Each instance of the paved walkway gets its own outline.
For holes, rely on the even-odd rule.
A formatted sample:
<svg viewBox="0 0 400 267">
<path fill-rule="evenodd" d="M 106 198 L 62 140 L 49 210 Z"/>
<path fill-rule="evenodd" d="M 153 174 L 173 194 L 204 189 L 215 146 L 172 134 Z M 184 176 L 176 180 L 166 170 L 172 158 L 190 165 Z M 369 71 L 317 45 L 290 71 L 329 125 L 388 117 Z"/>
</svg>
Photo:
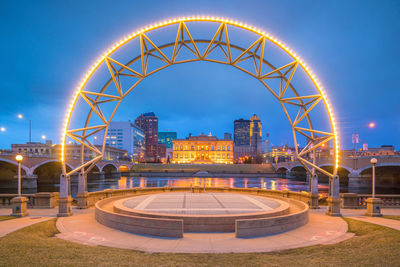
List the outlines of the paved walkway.
<svg viewBox="0 0 400 267">
<path fill-rule="evenodd" d="M 7 234 L 18 230 L 25 227 L 41 222 L 54 218 L 56 218 L 58 211 L 58 207 L 53 209 L 28 209 L 29 215 L 26 217 L 13 219 L 2 221 L 0 221 L 0 237 L 7 235 Z M 9 216 L 11 213 L 11 209 L 2 208 L 0 211 L 0 216 Z M 84 213 L 93 212 L 91 211 L 74 209 L 75 214 L 79 213 L 80 214 Z"/>
<path fill-rule="evenodd" d="M 103 226 L 96 221 L 93 213 L 62 218 L 57 221 L 57 228 L 61 233 L 56 235 L 59 238 L 88 245 L 100 245 L 121 248 L 138 250 L 148 252 L 196 253 L 263 252 L 278 251 L 288 249 L 321 244 L 331 244 L 339 242 L 355 235 L 347 232 L 347 224 L 343 219 L 336 217 L 330 217 L 323 214 L 322 210 L 310 212 L 310 220 L 308 224 L 297 229 L 280 234 L 263 237 L 253 238 L 236 238 L 234 233 L 185 233 L 183 238 L 178 239 L 166 238 L 138 235 L 124 232 Z"/>
<path fill-rule="evenodd" d="M 400 221 L 398 220 L 388 219 L 380 217 L 373 217 L 365 216 L 366 209 L 360 209 L 356 210 L 352 209 L 342 209 L 341 212 L 344 217 L 346 217 L 357 220 L 361 221 L 375 224 L 395 229 L 400 231 Z M 382 211 L 383 215 L 396 215 L 400 216 L 400 209 L 383 209 Z"/>
<path fill-rule="evenodd" d="M 38 209 L 34 210 L 28 210 L 29 216 L 21 218 L 14 219 L 2 221 L 0 221 L 0 237 L 4 236 L 9 233 L 31 225 L 37 223 L 45 221 L 55 217 L 57 213 L 56 209 Z M 11 209 L 0 209 L 0 215 L 7 216 L 11 214 Z"/>
<path fill-rule="evenodd" d="M 57 227 L 61 233 L 56 236 L 69 241 L 90 245 L 99 245 L 138 250 L 148 252 L 203 253 L 254 252 L 269 252 L 321 244 L 334 244 L 352 237 L 353 233 L 347 233 L 347 225 L 341 218 L 325 216 L 325 209 L 311 210 L 309 223 L 297 229 L 280 234 L 270 236 L 254 238 L 236 238 L 233 233 L 185 233 L 182 239 L 161 238 L 131 234 L 106 227 L 98 223 L 94 218 L 94 209 L 83 210 L 73 209 L 74 216 L 57 219 Z M 58 210 L 54 209 L 30 209 L 28 217 L 21 218 L 4 221 L 0 221 L 0 237 L 17 230 L 33 224 L 55 218 Z M 353 210 L 342 209 L 343 216 L 358 220 L 385 226 L 400 230 L 400 221 L 376 217 L 364 217 L 365 209 Z M 382 209 L 383 215 L 400 215 L 400 209 Z M 0 209 L 0 216 L 9 215 L 12 209 Z"/>
</svg>

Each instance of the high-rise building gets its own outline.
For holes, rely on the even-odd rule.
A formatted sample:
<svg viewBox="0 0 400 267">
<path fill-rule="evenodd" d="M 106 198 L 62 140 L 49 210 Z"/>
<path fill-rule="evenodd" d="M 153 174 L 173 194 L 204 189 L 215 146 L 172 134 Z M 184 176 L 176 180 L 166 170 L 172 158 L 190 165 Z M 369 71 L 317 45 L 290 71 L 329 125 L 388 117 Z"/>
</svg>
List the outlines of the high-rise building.
<svg viewBox="0 0 400 267">
<path fill-rule="evenodd" d="M 145 137 L 143 132 L 140 128 L 129 121 L 112 121 L 109 125 L 106 138 L 106 146 L 126 150 L 130 158 L 137 160 L 139 160 L 144 157 L 145 146 L 144 145 L 145 142 L 144 137 Z M 103 145 L 104 131 L 94 135 L 94 145 Z"/>
<path fill-rule="evenodd" d="M 159 132 L 158 135 L 158 143 L 165 144 L 166 146 L 166 148 L 172 148 L 173 144 L 172 141 L 175 139 L 177 139 L 177 132 L 173 132 L 167 131 L 169 132 Z"/>
<path fill-rule="evenodd" d="M 258 116 L 254 114 L 249 120 L 241 119 L 234 121 L 234 142 L 235 160 L 239 161 L 243 161 L 247 158 L 251 158 L 261 154 L 262 152 L 262 126 L 261 121 Z"/>
<path fill-rule="evenodd" d="M 250 118 L 250 145 L 253 151 L 254 156 L 262 153 L 262 124 L 260 119 L 256 114 L 252 114 L 254 115 Z"/>
<path fill-rule="evenodd" d="M 230 133 L 224 133 L 224 139 L 227 140 L 232 140 L 232 134 Z"/>
<path fill-rule="evenodd" d="M 143 130 L 145 137 L 145 157 L 149 159 L 154 159 L 154 161 L 157 157 L 158 134 L 158 119 L 154 112 L 150 112 L 142 114 L 140 116 L 136 118 L 135 123 L 135 124 Z"/>
<path fill-rule="evenodd" d="M 234 122 L 234 142 L 235 146 L 249 146 L 250 144 L 250 120 L 245 120 L 241 118 L 242 119 L 236 120 Z"/>
</svg>

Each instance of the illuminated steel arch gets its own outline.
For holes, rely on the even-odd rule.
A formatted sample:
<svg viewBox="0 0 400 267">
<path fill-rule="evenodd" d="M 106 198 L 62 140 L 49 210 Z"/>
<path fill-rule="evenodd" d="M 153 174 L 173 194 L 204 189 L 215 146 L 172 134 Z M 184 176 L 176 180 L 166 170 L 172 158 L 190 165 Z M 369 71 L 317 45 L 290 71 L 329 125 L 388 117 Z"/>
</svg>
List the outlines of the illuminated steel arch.
<svg viewBox="0 0 400 267">
<path fill-rule="evenodd" d="M 89 70 L 76 90 L 66 115 L 62 139 L 61 161 L 64 163 L 63 176 L 66 180 L 71 175 L 78 172 L 83 174 L 91 169 L 104 155 L 108 127 L 122 100 L 145 78 L 171 65 L 197 61 L 205 61 L 231 65 L 259 80 L 279 102 L 291 126 L 295 147 L 295 156 L 311 176 L 317 170 L 329 176 L 333 180 L 337 180 L 337 170 L 339 162 L 339 149 L 338 136 L 333 113 L 326 95 L 323 89 L 311 71 L 301 59 L 295 53 L 279 40 L 257 28 L 228 19 L 200 16 L 168 20 L 146 27 L 125 37 L 115 44 L 99 58 Z M 68 137 L 82 145 L 82 164 L 68 173 L 65 167 L 65 149 Z M 332 162 L 334 166 L 333 173 L 327 172 L 315 164 L 315 150 L 328 142 L 333 142 L 334 157 Z M 72 113 L 78 100 L 83 100 L 90 110 L 83 126 L 79 128 L 71 128 L 70 123 Z M 314 109 L 320 102 L 328 113 L 330 130 L 323 130 L 314 128 L 310 116 Z M 121 62 L 115 59 L 114 54 L 126 44 L 135 40 L 140 42 L 140 50 L 136 57 L 127 62 Z M 267 45 L 273 44 L 288 56 L 291 60 L 283 65 L 275 66 L 266 59 L 265 50 Z M 86 86 L 92 77 L 101 66 L 107 66 L 109 73 L 109 79 L 103 87 L 96 91 L 90 91 Z M 241 47 L 232 43 L 228 31 L 240 29 L 258 37 L 247 47 Z M 151 39 L 151 31 L 158 31 L 171 26 L 176 27 L 174 40 L 168 43 L 158 44 Z M 314 87 L 312 93 L 302 94 L 293 84 L 293 76 L 301 70 Z M 196 34 L 189 30 L 190 24 L 213 23 L 218 27 L 216 31 L 210 32 L 209 38 L 196 38 Z M 104 130 L 104 138 L 102 147 L 95 146 L 90 140 L 93 135 Z M 115 102 L 114 108 L 109 117 L 105 116 L 101 108 L 101 104 Z M 85 161 L 84 147 L 94 152 L 96 156 L 89 161 Z M 299 137 L 307 139 L 304 148 L 298 148 Z M 132 83 L 128 86 L 122 86 L 122 79 L 132 78 Z M 89 124 L 94 116 L 102 122 L 95 125 Z M 190 54 L 191 58 L 180 59 L 183 49 L 186 55 Z M 274 87 L 269 83 L 273 80 L 279 80 L 279 86 Z M 219 53 L 220 58 L 216 59 L 209 55 Z M 148 68 L 152 61 L 157 67 L 153 69 Z M 113 94 L 106 90 L 111 87 L 115 88 Z M 165 52 L 172 50 L 172 54 Z"/>
</svg>

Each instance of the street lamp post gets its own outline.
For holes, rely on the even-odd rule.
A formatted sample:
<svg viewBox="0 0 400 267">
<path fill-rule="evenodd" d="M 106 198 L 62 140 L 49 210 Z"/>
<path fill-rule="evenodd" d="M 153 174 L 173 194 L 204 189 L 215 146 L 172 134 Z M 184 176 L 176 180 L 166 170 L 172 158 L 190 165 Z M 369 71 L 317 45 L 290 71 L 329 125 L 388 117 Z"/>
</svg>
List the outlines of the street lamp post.
<svg viewBox="0 0 400 267">
<path fill-rule="evenodd" d="M 17 154 L 16 159 L 18 163 L 18 196 L 21 197 L 21 163 L 23 159 L 23 156 L 22 155 L 18 155 Z"/>
<path fill-rule="evenodd" d="M 367 205 L 367 211 L 365 215 L 368 216 L 374 216 L 372 217 L 382 216 L 381 211 L 382 200 L 380 198 L 376 198 L 375 195 L 375 166 L 377 162 L 377 160 L 376 158 L 372 158 L 370 162 L 371 162 L 372 166 L 372 197 L 367 199 L 366 201 Z"/>
<path fill-rule="evenodd" d="M 372 198 L 375 198 L 375 166 L 377 162 L 377 159 L 376 158 L 372 158 L 371 160 L 372 168 Z"/>
<path fill-rule="evenodd" d="M 21 192 L 21 166 L 23 158 L 23 156 L 21 155 L 17 155 L 15 159 L 18 163 L 18 196 L 14 197 L 11 201 L 12 208 L 12 212 L 11 216 L 19 217 L 23 217 L 28 215 L 27 209 L 27 205 L 28 199 L 24 197 L 22 197 Z"/>
</svg>

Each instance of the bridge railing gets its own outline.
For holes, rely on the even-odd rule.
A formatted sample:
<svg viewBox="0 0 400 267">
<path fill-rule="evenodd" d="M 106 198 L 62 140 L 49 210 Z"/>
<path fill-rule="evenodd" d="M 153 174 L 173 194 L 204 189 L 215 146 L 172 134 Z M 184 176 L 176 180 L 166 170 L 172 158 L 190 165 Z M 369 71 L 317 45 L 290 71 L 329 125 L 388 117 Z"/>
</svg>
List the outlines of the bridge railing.
<svg viewBox="0 0 400 267">
<path fill-rule="evenodd" d="M 342 193 L 341 196 L 342 202 L 341 204 L 342 208 L 353 209 L 364 208 L 368 207 L 367 206 L 366 200 L 371 197 L 373 196 L 369 194 L 344 193 Z M 382 208 L 400 208 L 400 194 L 379 194 L 374 197 L 381 199 L 383 203 L 381 207 Z"/>
<path fill-rule="evenodd" d="M 27 204 L 28 208 L 53 208 L 58 205 L 57 204 L 59 193 L 57 192 L 50 193 L 48 192 L 39 192 L 41 193 L 31 194 L 22 194 L 22 196 L 27 198 L 28 200 Z M 11 199 L 18 196 L 18 194 L 0 194 L 0 208 L 11 208 Z"/>
</svg>

